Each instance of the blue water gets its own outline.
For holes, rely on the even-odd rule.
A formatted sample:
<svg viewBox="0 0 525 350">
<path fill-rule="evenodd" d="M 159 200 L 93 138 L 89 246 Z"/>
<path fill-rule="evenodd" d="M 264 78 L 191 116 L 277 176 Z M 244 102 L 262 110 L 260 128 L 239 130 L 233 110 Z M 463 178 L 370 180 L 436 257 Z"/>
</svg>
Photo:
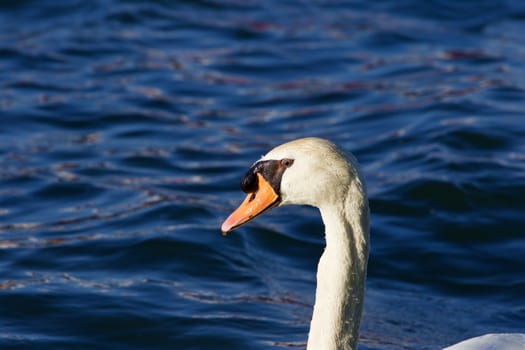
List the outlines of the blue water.
<svg viewBox="0 0 525 350">
<path fill-rule="evenodd" d="M 360 350 L 435 349 L 487 332 L 525 332 L 525 2 L 510 1 L 230 1 L 108 1 L 0 1 L 0 8 L 0 349 L 304 349 L 314 296 L 316 263 L 323 249 L 322 224 L 315 209 L 300 207 L 278 208 L 225 238 L 220 235 L 220 223 L 243 198 L 238 182 L 251 163 L 277 144 L 303 136 L 326 137 L 356 154 L 368 183 L 372 217 L 372 243 Z"/>
</svg>

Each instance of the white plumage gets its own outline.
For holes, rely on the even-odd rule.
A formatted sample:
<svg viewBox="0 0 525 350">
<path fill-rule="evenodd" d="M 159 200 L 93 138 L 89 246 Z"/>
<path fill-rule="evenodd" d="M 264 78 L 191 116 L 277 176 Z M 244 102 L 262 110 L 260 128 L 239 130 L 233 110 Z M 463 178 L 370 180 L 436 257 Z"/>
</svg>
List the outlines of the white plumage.
<svg viewBox="0 0 525 350">
<path fill-rule="evenodd" d="M 278 205 L 296 204 L 307 205 L 319 208 L 325 227 L 326 247 L 318 263 L 316 296 L 307 345 L 307 350 L 356 350 L 363 305 L 369 246 L 369 211 L 366 190 L 355 158 L 328 141 L 316 138 L 305 138 L 289 142 L 275 148 L 260 159 L 261 164 L 272 162 L 276 164 L 284 159 L 292 159 L 294 164 L 281 171 Z M 489 334 L 459 343 L 443 350 L 525 350 L 525 334 Z M 231 219 L 233 214 L 223 223 L 223 231 L 227 233 L 277 204 L 273 202 L 248 217 Z M 258 192 L 249 193 L 243 205 L 248 204 Z M 270 171 L 266 176 L 273 176 Z"/>
</svg>

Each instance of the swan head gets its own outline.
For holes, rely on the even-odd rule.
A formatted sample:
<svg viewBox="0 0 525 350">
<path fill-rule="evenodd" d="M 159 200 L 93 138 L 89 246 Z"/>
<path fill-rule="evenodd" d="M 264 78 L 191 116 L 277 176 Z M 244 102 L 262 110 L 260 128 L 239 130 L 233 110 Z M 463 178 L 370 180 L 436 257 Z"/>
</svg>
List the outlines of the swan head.
<svg viewBox="0 0 525 350">
<path fill-rule="evenodd" d="M 221 231 L 226 234 L 263 213 L 277 206 L 292 204 L 308 205 L 320 208 L 337 203 L 342 203 L 348 191 L 349 186 L 355 179 L 359 180 L 355 159 L 351 155 L 346 153 L 329 141 L 318 138 L 302 138 L 277 146 L 259 160 L 253 164 L 241 180 L 241 189 L 247 194 L 245 199 L 241 204 L 222 224 Z"/>
</svg>

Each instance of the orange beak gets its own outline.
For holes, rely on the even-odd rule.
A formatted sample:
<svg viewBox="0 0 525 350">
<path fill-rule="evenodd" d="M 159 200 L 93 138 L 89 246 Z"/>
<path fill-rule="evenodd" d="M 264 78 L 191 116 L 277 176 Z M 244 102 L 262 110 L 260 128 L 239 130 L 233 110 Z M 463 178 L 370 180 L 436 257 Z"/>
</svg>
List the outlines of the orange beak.
<svg viewBox="0 0 525 350">
<path fill-rule="evenodd" d="M 258 183 L 258 187 L 256 191 L 252 193 L 248 193 L 245 199 L 241 204 L 223 223 L 221 227 L 221 232 L 225 235 L 269 209 L 275 206 L 279 201 L 279 197 L 275 192 L 271 185 L 265 180 L 263 176 L 257 173 Z"/>
</svg>

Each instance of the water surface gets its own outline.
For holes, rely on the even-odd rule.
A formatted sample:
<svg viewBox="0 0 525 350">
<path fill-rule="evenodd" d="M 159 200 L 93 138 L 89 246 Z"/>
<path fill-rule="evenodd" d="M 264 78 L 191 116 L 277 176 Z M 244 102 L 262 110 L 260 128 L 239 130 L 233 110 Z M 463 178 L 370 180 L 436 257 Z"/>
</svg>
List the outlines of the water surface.
<svg viewBox="0 0 525 350">
<path fill-rule="evenodd" d="M 360 346 L 362 350 L 437 349 L 465 338 L 491 332 L 525 332 L 525 200 L 525 117 L 522 110 L 525 97 L 525 7 L 521 1 L 375 1 L 76 1 L 0 1 L 0 265 L 0 344 L 1 348 L 98 349 L 304 349 L 314 296 L 316 263 L 323 249 L 322 224 L 314 208 L 281 207 L 225 238 L 220 236 L 220 223 L 243 197 L 237 183 L 254 160 L 276 145 L 298 137 L 317 136 L 328 138 L 357 155 L 367 181 L 372 215 L 372 245 Z"/>
</svg>

